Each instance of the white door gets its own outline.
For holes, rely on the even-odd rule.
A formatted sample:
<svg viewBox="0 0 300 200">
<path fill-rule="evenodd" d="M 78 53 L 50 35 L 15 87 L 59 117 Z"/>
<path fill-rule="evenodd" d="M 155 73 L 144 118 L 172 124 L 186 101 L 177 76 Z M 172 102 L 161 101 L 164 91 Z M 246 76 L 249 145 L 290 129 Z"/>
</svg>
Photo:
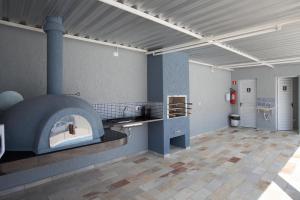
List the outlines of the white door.
<svg viewBox="0 0 300 200">
<path fill-rule="evenodd" d="M 292 130 L 293 128 L 293 82 L 292 78 L 279 78 L 278 81 L 278 126 L 278 130 Z"/>
<path fill-rule="evenodd" d="M 239 83 L 239 92 L 238 94 L 239 98 L 239 102 L 240 122 L 240 126 L 245 127 L 249 127 L 256 128 L 256 80 L 240 80 Z"/>
</svg>

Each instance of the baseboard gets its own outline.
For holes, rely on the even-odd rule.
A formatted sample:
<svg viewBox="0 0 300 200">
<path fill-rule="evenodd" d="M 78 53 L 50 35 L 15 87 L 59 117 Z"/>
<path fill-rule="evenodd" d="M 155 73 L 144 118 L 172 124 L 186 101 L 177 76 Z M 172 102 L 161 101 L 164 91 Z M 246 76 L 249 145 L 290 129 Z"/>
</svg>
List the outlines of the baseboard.
<svg viewBox="0 0 300 200">
<path fill-rule="evenodd" d="M 159 157 L 164 158 L 170 157 L 170 154 L 161 154 L 151 150 L 148 150 L 148 152 L 154 155 Z"/>
<path fill-rule="evenodd" d="M 224 130 L 230 128 L 229 126 L 227 126 L 213 130 L 205 132 L 200 133 L 196 135 L 190 137 L 190 139 L 194 139 L 199 137 L 203 137 L 203 135 L 208 134 L 212 134 L 216 132 Z"/>
</svg>

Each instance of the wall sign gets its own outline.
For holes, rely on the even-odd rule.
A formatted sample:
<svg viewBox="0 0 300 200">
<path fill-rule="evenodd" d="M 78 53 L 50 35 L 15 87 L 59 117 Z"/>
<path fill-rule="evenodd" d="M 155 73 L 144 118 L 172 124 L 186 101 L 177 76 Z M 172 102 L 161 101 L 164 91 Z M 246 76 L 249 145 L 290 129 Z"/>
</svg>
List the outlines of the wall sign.
<svg viewBox="0 0 300 200">
<path fill-rule="evenodd" d="M 283 91 L 287 91 L 287 86 L 283 86 Z"/>
</svg>

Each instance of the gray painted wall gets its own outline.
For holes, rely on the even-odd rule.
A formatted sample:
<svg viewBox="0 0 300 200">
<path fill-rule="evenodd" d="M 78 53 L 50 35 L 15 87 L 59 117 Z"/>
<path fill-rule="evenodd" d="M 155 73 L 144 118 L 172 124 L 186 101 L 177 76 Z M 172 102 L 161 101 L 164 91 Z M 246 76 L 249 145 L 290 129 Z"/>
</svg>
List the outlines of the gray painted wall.
<svg viewBox="0 0 300 200">
<path fill-rule="evenodd" d="M 143 102 L 147 101 L 147 60 L 145 54 L 119 49 L 119 57 L 114 57 L 113 54 L 114 48 L 110 47 L 101 46 L 94 44 L 67 39 L 64 44 L 64 89 L 65 93 L 69 93 L 80 92 L 82 97 L 91 103 L 112 102 Z"/>
<path fill-rule="evenodd" d="M 276 83 L 277 77 L 295 77 L 300 75 L 300 64 L 291 64 L 287 65 L 277 66 L 273 69 L 266 67 L 262 66 L 262 67 L 251 68 L 237 69 L 232 73 L 232 80 L 255 79 L 257 79 L 257 97 L 276 98 Z M 261 113 L 257 113 L 257 128 L 271 130 L 276 130 L 276 109 L 270 121 L 265 121 Z M 232 109 L 235 111 L 238 111 L 236 106 Z"/>
<path fill-rule="evenodd" d="M 231 112 L 231 107 L 229 103 L 225 101 L 225 94 L 230 91 L 231 83 L 231 73 L 227 71 L 216 70 L 215 72 L 211 72 L 211 69 L 208 67 L 190 63 L 189 68 L 190 80 L 190 98 L 193 105 L 192 114 L 190 120 L 190 129 L 191 137 L 201 133 L 211 131 L 228 126 L 228 116 Z"/>
<path fill-rule="evenodd" d="M 146 56 L 143 54 L 119 49 L 119 57 L 113 57 L 114 48 L 67 39 L 64 39 L 64 93 L 71 93 L 80 92 L 82 98 L 92 103 L 121 102 L 142 102 L 147 101 L 147 75 Z M 0 26 L 0 33 L 1 37 L 0 44 L 0 91 L 9 90 L 15 90 L 23 94 L 26 99 L 41 95 L 46 93 L 46 35 L 39 33 L 8 27 L 4 26 Z M 28 183 L 88 166 L 93 164 L 111 160 L 120 157 L 137 153 L 148 149 L 148 130 L 146 125 L 133 129 L 133 134 L 127 145 L 119 148 L 102 153 L 84 156 L 70 160 L 34 169 L 3 176 L 0 176 L 0 191 L 12 187 L 22 184 Z"/>
<path fill-rule="evenodd" d="M 14 90 L 19 92 L 25 97 L 23 98 L 28 98 L 41 95 L 46 93 L 46 36 L 40 33 L 22 30 L 8 27 L 0 25 L 0 36 L 1 34 L 0 47 L 1 52 L 0 55 L 0 91 L 10 90 Z"/>
<path fill-rule="evenodd" d="M 64 39 L 64 57 L 63 61 L 64 67 L 64 93 L 71 93 L 80 92 L 82 98 L 92 103 L 147 101 L 147 79 L 146 56 L 141 53 L 119 49 L 119 57 L 113 57 L 114 48 L 70 39 Z M 39 33 L 0 25 L 0 32 L 1 36 L 0 45 L 1 52 L 0 57 L 0 92 L 6 90 L 15 90 L 21 93 L 25 98 L 29 98 L 41 95 L 46 93 L 46 35 Z"/>
</svg>

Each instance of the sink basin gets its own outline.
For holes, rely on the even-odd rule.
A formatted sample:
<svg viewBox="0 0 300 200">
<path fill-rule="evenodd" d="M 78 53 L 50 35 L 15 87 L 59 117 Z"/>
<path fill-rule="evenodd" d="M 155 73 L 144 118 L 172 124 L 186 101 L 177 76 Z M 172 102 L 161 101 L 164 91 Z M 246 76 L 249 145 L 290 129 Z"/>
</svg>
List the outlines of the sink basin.
<svg viewBox="0 0 300 200">
<path fill-rule="evenodd" d="M 108 119 L 103 121 L 103 126 L 107 128 L 109 128 L 115 126 L 121 126 L 126 128 L 129 127 L 140 126 L 144 124 L 142 123 L 155 122 L 153 121 L 164 120 L 161 118 L 147 118 L 140 116 L 136 116 L 138 117 L 126 117 L 122 118 Z"/>
<path fill-rule="evenodd" d="M 274 108 L 262 107 L 258 107 L 256 108 L 258 112 L 272 112 Z"/>
<path fill-rule="evenodd" d="M 134 121 L 132 120 L 125 120 L 127 121 L 122 121 L 116 122 L 119 124 L 128 123 Z"/>
<path fill-rule="evenodd" d="M 120 118 L 110 119 L 106 120 L 106 122 L 111 123 L 119 123 L 117 124 L 128 123 L 133 121 L 136 119 L 133 117 L 128 117 L 124 118 Z"/>
<path fill-rule="evenodd" d="M 135 122 L 137 123 L 126 124 L 121 127 L 125 128 L 129 128 L 138 126 L 142 126 L 144 124 L 140 122 Z"/>
</svg>

